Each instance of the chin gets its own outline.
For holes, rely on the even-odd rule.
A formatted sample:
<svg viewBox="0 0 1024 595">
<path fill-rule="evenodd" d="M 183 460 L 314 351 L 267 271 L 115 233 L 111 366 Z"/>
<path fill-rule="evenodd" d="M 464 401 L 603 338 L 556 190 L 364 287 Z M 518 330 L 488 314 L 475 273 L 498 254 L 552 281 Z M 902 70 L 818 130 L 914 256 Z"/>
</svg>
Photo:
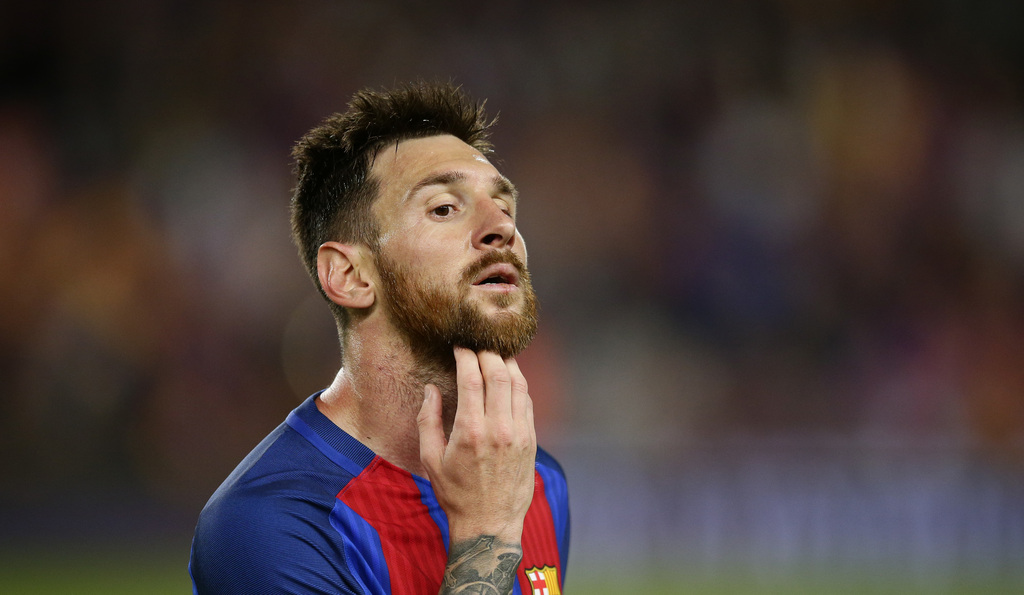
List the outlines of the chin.
<svg viewBox="0 0 1024 595">
<path fill-rule="evenodd" d="M 496 293 L 478 301 L 477 306 L 479 309 L 488 314 L 510 314 L 523 315 L 524 301 L 519 291 L 514 290 L 506 293 Z"/>
</svg>

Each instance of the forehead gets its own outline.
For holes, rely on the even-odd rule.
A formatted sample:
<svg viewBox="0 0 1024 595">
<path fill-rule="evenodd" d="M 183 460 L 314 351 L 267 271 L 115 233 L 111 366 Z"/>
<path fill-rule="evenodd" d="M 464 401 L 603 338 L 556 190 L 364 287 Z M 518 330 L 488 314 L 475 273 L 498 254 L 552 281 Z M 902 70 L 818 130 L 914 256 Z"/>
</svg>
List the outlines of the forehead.
<svg viewBox="0 0 1024 595">
<path fill-rule="evenodd" d="M 371 169 L 372 174 L 380 183 L 383 196 L 398 194 L 402 196 L 418 182 L 436 172 L 450 170 L 463 172 L 468 175 L 479 175 L 494 176 L 499 172 L 479 151 L 454 136 L 446 135 L 428 137 L 403 140 L 396 145 L 390 145 L 380 150 L 375 159 Z"/>
</svg>

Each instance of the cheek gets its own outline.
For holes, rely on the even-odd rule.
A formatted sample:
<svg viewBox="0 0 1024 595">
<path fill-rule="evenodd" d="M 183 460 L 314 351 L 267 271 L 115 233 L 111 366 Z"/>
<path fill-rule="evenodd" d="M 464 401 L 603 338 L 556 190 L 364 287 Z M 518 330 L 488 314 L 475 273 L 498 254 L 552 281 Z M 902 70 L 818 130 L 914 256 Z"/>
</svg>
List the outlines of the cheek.
<svg viewBox="0 0 1024 595">
<path fill-rule="evenodd" d="M 414 266 L 433 260 L 438 252 L 445 247 L 444 237 L 435 229 L 412 222 L 401 221 L 399 225 L 393 226 L 386 234 L 382 234 L 382 238 L 386 236 L 386 248 L 393 257 L 404 263 Z"/>
<path fill-rule="evenodd" d="M 465 252 L 457 249 L 457 244 L 450 241 L 442 241 L 438 238 L 433 238 L 428 236 L 420 236 L 416 241 L 404 245 L 404 250 L 400 253 L 403 260 L 415 273 L 420 278 L 451 283 L 461 275 L 461 267 L 465 266 Z"/>
</svg>

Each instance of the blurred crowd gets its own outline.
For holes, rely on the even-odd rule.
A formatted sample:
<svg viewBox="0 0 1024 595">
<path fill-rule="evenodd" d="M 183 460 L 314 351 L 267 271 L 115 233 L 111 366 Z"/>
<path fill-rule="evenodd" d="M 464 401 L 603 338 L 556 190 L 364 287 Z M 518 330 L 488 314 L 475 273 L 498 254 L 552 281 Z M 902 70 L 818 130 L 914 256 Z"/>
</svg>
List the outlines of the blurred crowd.
<svg viewBox="0 0 1024 595">
<path fill-rule="evenodd" d="M 495 138 L 500 166 L 522 191 L 520 221 L 542 307 L 539 339 L 521 358 L 537 405 L 540 438 L 553 449 L 600 443 L 667 462 L 729 435 L 752 441 L 788 436 L 840 439 L 856 444 L 969 451 L 1019 474 L 1024 449 L 1024 5 L 996 0 L 925 2 L 771 0 L 595 2 L 413 3 L 108 0 L 0 4 L 0 468 L 0 501 L 13 505 L 65 497 L 69 490 L 119 490 L 195 511 L 232 466 L 299 401 L 329 381 L 339 359 L 332 319 L 303 272 L 289 237 L 290 146 L 303 132 L 343 105 L 356 89 L 418 78 L 453 78 L 500 116 Z"/>
</svg>

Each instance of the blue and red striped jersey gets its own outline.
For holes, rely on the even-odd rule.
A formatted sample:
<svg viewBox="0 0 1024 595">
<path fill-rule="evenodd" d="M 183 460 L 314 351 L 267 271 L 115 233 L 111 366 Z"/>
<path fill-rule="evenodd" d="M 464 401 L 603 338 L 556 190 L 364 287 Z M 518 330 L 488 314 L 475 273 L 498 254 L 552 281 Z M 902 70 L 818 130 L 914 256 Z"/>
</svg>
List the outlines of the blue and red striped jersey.
<svg viewBox="0 0 1024 595">
<path fill-rule="evenodd" d="M 202 511 L 194 534 L 189 569 L 195 593 L 340 593 L 366 595 L 435 595 L 440 589 L 449 546 L 447 519 L 428 481 L 391 464 L 336 426 L 317 409 L 314 394 L 295 410 L 247 456 L 216 491 Z M 560 594 L 564 581 L 570 532 L 567 484 L 561 467 L 548 453 L 538 448 L 534 497 L 526 517 L 522 541 L 523 555 L 513 592 L 517 595 Z"/>
</svg>

